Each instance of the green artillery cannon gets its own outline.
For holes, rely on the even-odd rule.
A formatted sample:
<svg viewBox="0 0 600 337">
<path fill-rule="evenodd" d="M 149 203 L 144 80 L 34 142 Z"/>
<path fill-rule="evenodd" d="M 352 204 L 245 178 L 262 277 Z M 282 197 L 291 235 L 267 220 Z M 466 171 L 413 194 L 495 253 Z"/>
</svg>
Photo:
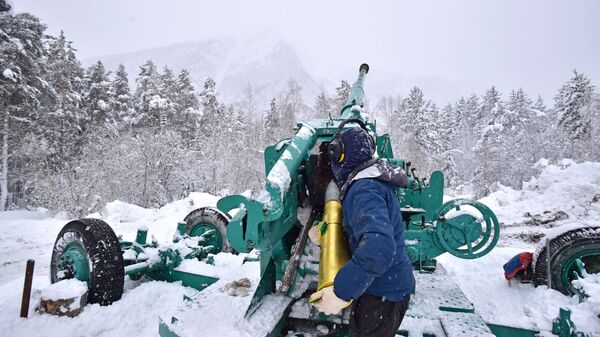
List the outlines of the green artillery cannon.
<svg viewBox="0 0 600 337">
<path fill-rule="evenodd" d="M 243 314 L 248 319 L 257 316 L 266 297 L 281 296 L 286 304 L 268 335 L 276 336 L 284 328 L 293 330 L 293 325 L 333 324 L 332 333 L 343 333 L 343 317 L 326 317 L 313 311 L 307 316 L 288 320 L 289 306 L 306 300 L 305 294 L 315 283 L 319 261 L 308 257 L 307 250 L 314 248 L 306 241 L 308 228 L 323 216 L 325 189 L 333 179 L 326 150 L 329 143 L 343 121 L 349 118 L 357 118 L 364 122 L 376 141 L 378 157 L 404 169 L 409 175 L 409 187 L 398 192 L 398 200 L 402 208 L 405 225 L 406 250 L 417 271 L 432 274 L 436 268 L 435 256 L 448 252 L 462 258 L 476 258 L 489 252 L 496 244 L 499 234 L 498 220 L 490 209 L 475 201 L 462 199 L 443 203 L 444 176 L 440 171 L 434 172 L 428 180 L 418 177 L 408 161 L 394 158 L 390 136 L 377 134 L 375 121 L 370 121 L 363 111 L 364 97 L 363 84 L 370 67 L 364 63 L 360 68 L 358 78 L 352 87 L 348 99 L 339 116 L 299 123 L 294 136 L 266 148 L 264 152 L 266 181 L 264 189 L 252 197 L 241 195 L 226 196 L 218 201 L 217 208 L 203 208 L 190 213 L 178 226 L 172 243 L 160 245 L 156 242 L 147 243 L 147 230 L 140 229 L 134 242 L 125 242 L 119 239 L 105 222 L 97 219 L 81 219 L 70 222 L 63 228 L 56 241 L 51 262 L 51 282 L 74 277 L 89 283 L 89 301 L 108 305 L 122 296 L 124 275 L 136 280 L 143 276 L 156 280 L 179 281 L 200 291 L 220 281 L 217 277 L 184 272 L 178 268 L 186 259 L 211 263 L 212 255 L 222 252 L 248 253 L 253 250 L 259 251 L 260 281 L 252 286 L 252 295 Z M 163 319 L 160 330 L 163 336 L 175 336 L 183 323 L 181 318 Z M 474 312 L 467 299 L 462 299 L 465 308 L 455 308 L 450 304 L 446 304 L 450 311 Z"/>
<path fill-rule="evenodd" d="M 230 216 L 210 207 L 203 207 L 192 212 L 177 226 L 172 243 L 159 245 L 156 241 L 147 242 L 147 228 L 139 228 L 134 242 L 120 241 L 108 224 L 98 219 L 81 219 L 72 221 L 63 227 L 56 240 L 51 259 L 50 271 L 52 284 L 64 279 L 75 278 L 87 282 L 89 287 L 88 302 L 108 305 L 122 297 L 124 279 L 126 275 L 135 280 L 145 276 L 152 279 L 172 282 L 179 281 L 184 285 L 200 290 L 216 282 L 218 278 L 176 270 L 184 260 L 205 260 L 209 255 L 231 250 L 223 234 Z"/>
<path fill-rule="evenodd" d="M 122 296 L 124 275 L 136 279 L 144 276 L 156 280 L 177 281 L 201 291 L 202 296 L 187 298 L 180 311 L 163 315 L 158 329 L 162 337 L 218 335 L 214 322 L 231 321 L 232 335 L 249 336 L 278 336 L 286 334 L 296 336 L 344 336 L 348 313 L 328 317 L 315 311 L 308 303 L 308 297 L 316 287 L 319 268 L 318 248 L 307 239 L 309 227 L 323 218 L 326 190 L 333 178 L 326 149 L 343 121 L 353 118 L 362 120 L 376 141 L 378 157 L 405 170 L 409 176 L 408 187 L 397 192 L 405 227 L 406 251 L 414 267 L 417 283 L 412 304 L 400 334 L 408 337 L 411 327 L 419 326 L 423 336 L 493 336 L 491 328 L 499 336 L 533 336 L 533 332 L 497 326 L 489 326 L 476 314 L 474 308 L 442 266 L 437 266 L 435 257 L 447 252 L 460 258 L 475 259 L 491 251 L 499 240 L 499 223 L 493 212 L 486 206 L 474 200 L 460 199 L 443 202 L 444 176 L 440 171 L 433 172 L 429 179 L 419 177 L 409 161 L 394 157 L 390 136 L 377 134 L 376 121 L 371 121 L 363 110 L 364 99 L 363 82 L 370 68 L 364 63 L 359 70 L 359 75 L 339 116 L 298 123 L 294 136 L 266 148 L 264 154 L 266 181 L 263 190 L 252 195 L 230 195 L 219 200 L 216 208 L 202 208 L 194 211 L 178 224 L 172 244 L 147 243 L 147 230 L 140 229 L 134 242 L 120 241 L 107 224 L 98 219 L 80 219 L 68 223 L 58 236 L 52 256 L 51 271 L 52 282 L 74 277 L 88 282 L 90 301 L 108 305 Z M 257 258 L 247 258 L 247 268 L 239 268 L 239 278 L 247 276 L 246 271 L 256 269 L 256 278 L 249 277 L 249 296 L 231 298 L 224 292 L 236 278 L 236 270 L 231 271 L 229 280 L 184 270 L 179 267 L 188 261 L 212 265 L 215 254 L 222 252 L 244 254 L 257 251 Z M 344 127 L 354 127 L 351 122 Z"/>
</svg>

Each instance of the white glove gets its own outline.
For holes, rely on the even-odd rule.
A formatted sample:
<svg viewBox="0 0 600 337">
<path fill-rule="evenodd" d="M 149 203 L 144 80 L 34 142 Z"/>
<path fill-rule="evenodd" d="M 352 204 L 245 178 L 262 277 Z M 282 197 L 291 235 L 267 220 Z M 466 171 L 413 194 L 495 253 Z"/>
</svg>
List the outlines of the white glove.
<svg viewBox="0 0 600 337">
<path fill-rule="evenodd" d="M 308 235 L 311 241 L 316 245 L 320 245 L 320 231 L 321 223 L 317 223 L 319 224 L 312 226 L 308 233 Z"/>
<path fill-rule="evenodd" d="M 333 290 L 333 286 L 328 286 L 310 296 L 309 302 L 313 304 L 317 309 L 327 315 L 337 314 L 343 309 L 349 306 L 353 301 L 345 301 L 336 296 Z"/>
</svg>

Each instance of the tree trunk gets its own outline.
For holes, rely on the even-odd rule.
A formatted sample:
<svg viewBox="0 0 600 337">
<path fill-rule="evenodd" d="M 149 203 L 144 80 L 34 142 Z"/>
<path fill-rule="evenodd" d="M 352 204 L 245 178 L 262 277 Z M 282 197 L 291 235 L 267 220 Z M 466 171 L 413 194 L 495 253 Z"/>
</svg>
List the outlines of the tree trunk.
<svg viewBox="0 0 600 337">
<path fill-rule="evenodd" d="M 8 192 L 8 126 L 9 116 L 8 107 L 6 107 L 3 114 L 2 137 L 2 152 L 1 156 L 2 162 L 2 170 L 0 173 L 0 211 L 5 211 L 7 206 Z"/>
</svg>

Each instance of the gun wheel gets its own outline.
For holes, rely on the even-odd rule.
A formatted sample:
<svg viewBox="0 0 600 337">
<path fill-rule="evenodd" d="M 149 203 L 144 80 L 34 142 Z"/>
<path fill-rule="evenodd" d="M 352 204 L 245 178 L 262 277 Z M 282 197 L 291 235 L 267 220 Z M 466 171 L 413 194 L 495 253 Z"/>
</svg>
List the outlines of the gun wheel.
<svg viewBox="0 0 600 337">
<path fill-rule="evenodd" d="M 570 296 L 579 293 L 572 283 L 575 279 L 584 278 L 586 275 L 600 273 L 600 227 L 591 226 L 574 229 L 561 234 L 550 240 L 550 270 L 551 284 L 552 288 Z M 540 244 L 539 253 L 534 263 L 534 271 L 533 280 L 535 286 L 544 285 L 548 285 L 548 276 L 547 269 L 548 261 L 547 252 L 544 239 Z"/>
<path fill-rule="evenodd" d="M 55 283 L 62 280 L 74 278 L 88 283 L 88 302 L 103 305 L 108 305 L 120 299 L 123 293 L 124 277 L 124 269 L 122 253 L 118 239 L 111 227 L 103 221 L 98 219 L 79 219 L 67 223 L 59 233 L 55 242 L 51 259 L 50 268 L 51 282 Z"/>
<path fill-rule="evenodd" d="M 214 254 L 221 252 L 235 253 L 235 251 L 231 246 L 227 238 L 227 227 L 230 221 L 230 216 L 213 207 L 203 207 L 190 212 L 184 219 L 185 224 L 186 222 L 185 233 L 188 235 L 193 237 L 202 235 L 203 239 L 201 242 L 203 246 L 212 246 L 213 248 L 211 252 Z"/>
</svg>

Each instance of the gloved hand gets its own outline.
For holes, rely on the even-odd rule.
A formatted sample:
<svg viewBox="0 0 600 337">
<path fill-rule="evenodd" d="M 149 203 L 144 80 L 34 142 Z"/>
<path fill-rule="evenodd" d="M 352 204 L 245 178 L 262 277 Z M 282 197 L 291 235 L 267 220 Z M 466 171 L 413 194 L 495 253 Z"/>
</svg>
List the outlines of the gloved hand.
<svg viewBox="0 0 600 337">
<path fill-rule="evenodd" d="M 315 308 L 327 315 L 337 314 L 343 309 L 349 306 L 353 301 L 345 301 L 341 299 L 336 296 L 333 290 L 333 286 L 328 286 L 310 296 L 309 302 L 314 303 Z"/>
<path fill-rule="evenodd" d="M 316 245 L 320 245 L 320 223 L 316 224 L 318 225 L 313 225 L 310 230 L 309 229 L 308 235 L 311 241 Z"/>
</svg>

